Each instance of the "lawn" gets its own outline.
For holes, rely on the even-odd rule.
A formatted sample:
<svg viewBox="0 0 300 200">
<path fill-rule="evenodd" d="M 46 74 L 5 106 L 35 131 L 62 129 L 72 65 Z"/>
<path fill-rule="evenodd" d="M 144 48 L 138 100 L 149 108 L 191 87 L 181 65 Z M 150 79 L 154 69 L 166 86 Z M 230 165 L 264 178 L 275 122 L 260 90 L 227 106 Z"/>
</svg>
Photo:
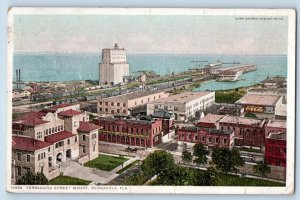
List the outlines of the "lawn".
<svg viewBox="0 0 300 200">
<path fill-rule="evenodd" d="M 65 176 L 59 176 L 49 181 L 49 185 L 87 185 L 92 182 L 90 181 L 81 179 L 73 177 Z"/>
<path fill-rule="evenodd" d="M 92 168 L 95 168 L 106 171 L 110 171 L 112 170 L 123 163 L 129 159 L 122 157 L 117 157 L 106 155 L 100 155 L 95 159 L 90 161 L 84 164 L 84 166 Z"/>
<path fill-rule="evenodd" d="M 215 180 L 216 180 L 216 186 L 281 186 L 281 187 L 285 186 L 285 184 L 267 180 L 255 179 L 254 178 L 240 177 L 232 175 L 218 174 Z"/>
</svg>

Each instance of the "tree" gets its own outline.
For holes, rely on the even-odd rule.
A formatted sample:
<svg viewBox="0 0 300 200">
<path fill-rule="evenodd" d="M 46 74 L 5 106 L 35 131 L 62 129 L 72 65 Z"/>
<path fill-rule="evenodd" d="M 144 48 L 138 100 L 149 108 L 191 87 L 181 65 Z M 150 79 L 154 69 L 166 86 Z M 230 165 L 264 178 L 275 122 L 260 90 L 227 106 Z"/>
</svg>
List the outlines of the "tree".
<svg viewBox="0 0 300 200">
<path fill-rule="evenodd" d="M 215 181 L 212 177 L 209 171 L 202 171 L 198 169 L 199 170 L 194 170 L 193 173 L 193 177 L 190 182 L 190 185 L 201 186 L 210 186 L 215 185 Z"/>
<path fill-rule="evenodd" d="M 207 158 L 208 152 L 203 145 L 199 143 L 200 144 L 195 144 L 193 148 L 193 154 L 196 158 L 194 159 L 194 163 L 196 163 L 198 165 L 206 164 L 207 162 Z"/>
<path fill-rule="evenodd" d="M 169 153 L 163 150 L 157 150 L 152 153 L 145 159 L 143 161 L 141 167 L 142 172 L 147 176 L 151 177 L 155 175 L 161 175 L 165 173 L 167 173 L 174 168 L 175 162 L 173 156 Z"/>
<path fill-rule="evenodd" d="M 271 172 L 271 168 L 266 164 L 263 162 L 258 163 L 257 165 L 253 166 L 253 168 L 254 172 L 261 175 L 261 177 L 263 177 L 267 174 Z"/>
<path fill-rule="evenodd" d="M 29 172 L 24 175 L 17 181 L 17 185 L 48 185 L 48 180 L 43 173 L 39 173 L 39 171 L 35 176 L 33 173 Z"/>
<path fill-rule="evenodd" d="M 192 154 L 191 153 L 187 151 L 183 151 L 182 154 L 181 159 L 182 157 L 182 161 L 186 164 L 191 162 L 192 160 Z"/>
<path fill-rule="evenodd" d="M 232 171 L 236 173 L 239 171 L 237 167 L 239 167 L 243 166 L 245 162 L 244 161 L 240 154 L 239 150 L 237 148 L 233 148 L 231 151 L 232 168 Z"/>
<path fill-rule="evenodd" d="M 237 173 L 238 171 L 237 167 L 243 166 L 244 164 L 244 162 L 240 155 L 239 150 L 234 148 L 235 149 L 230 150 L 229 148 L 215 148 L 213 151 L 212 156 L 212 160 L 213 164 L 215 164 L 217 170 L 219 170 L 226 173 L 233 172 Z"/>
</svg>

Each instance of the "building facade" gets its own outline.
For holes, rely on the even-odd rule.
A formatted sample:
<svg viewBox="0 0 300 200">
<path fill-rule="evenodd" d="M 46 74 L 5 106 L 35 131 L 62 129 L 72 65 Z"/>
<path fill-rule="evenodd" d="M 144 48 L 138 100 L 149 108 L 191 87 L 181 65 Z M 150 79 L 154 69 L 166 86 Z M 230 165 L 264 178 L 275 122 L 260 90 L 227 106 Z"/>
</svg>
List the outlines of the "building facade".
<svg viewBox="0 0 300 200">
<path fill-rule="evenodd" d="M 283 101 L 283 97 L 282 96 L 272 95 L 263 95 L 251 94 L 247 94 L 236 102 L 235 103 L 236 105 L 240 105 L 244 108 L 244 112 L 247 113 L 251 113 L 255 114 L 258 118 L 264 118 L 273 119 L 275 118 L 275 114 L 281 106 Z"/>
<path fill-rule="evenodd" d="M 286 132 L 280 132 L 274 133 L 276 132 L 271 132 L 266 139 L 265 146 L 265 163 L 269 165 L 284 167 L 286 167 Z"/>
<path fill-rule="evenodd" d="M 100 126 L 101 128 L 99 132 L 99 140 L 104 142 L 115 143 L 123 144 L 133 146 L 148 147 L 150 148 L 156 145 L 161 143 L 162 131 L 162 119 L 150 120 L 143 120 L 129 119 L 119 118 L 101 117 L 98 119 L 94 120 L 94 123 Z"/>
<path fill-rule="evenodd" d="M 265 123 L 266 122 L 263 118 L 262 120 L 258 119 L 239 117 L 233 116 L 226 116 L 219 120 L 219 129 L 222 130 L 233 130 L 235 134 L 235 145 L 240 146 L 247 146 L 263 148 L 265 141 L 265 129 L 264 131 Z"/>
<path fill-rule="evenodd" d="M 147 115 L 151 115 L 157 110 L 163 109 L 166 110 L 173 112 L 175 115 L 175 120 L 182 121 L 186 121 L 191 118 L 195 117 L 196 112 L 203 111 L 208 107 L 215 103 L 215 92 L 185 92 L 180 94 L 174 95 L 147 103 Z"/>
<path fill-rule="evenodd" d="M 107 48 L 102 50 L 102 63 L 99 64 L 99 78 L 100 76 L 99 84 L 110 84 L 112 85 L 122 83 L 124 82 L 124 76 L 129 76 L 129 65 L 127 61 L 125 49 L 123 48 L 121 49 L 116 43 L 114 47 L 115 48 Z"/>
<path fill-rule="evenodd" d="M 99 99 L 98 98 L 97 110 L 99 114 L 114 115 L 124 115 L 122 116 L 132 115 L 133 111 L 138 108 L 147 104 L 152 101 L 163 98 L 168 97 L 168 94 L 164 92 L 139 92 L 135 93 L 129 93 L 122 95 L 107 98 Z"/>
<path fill-rule="evenodd" d="M 78 107 L 78 105 L 61 104 L 61 105 L 54 106 L 38 112 L 33 112 L 27 113 L 14 120 L 12 124 L 12 164 L 12 180 L 14 184 L 24 175 L 28 172 L 32 172 L 34 174 L 41 172 L 49 179 L 55 178 L 55 177 L 60 175 L 60 171 L 61 165 L 67 162 L 67 160 L 72 160 L 77 161 L 82 158 L 86 161 L 95 158 L 98 154 L 98 131 L 99 127 L 88 122 L 88 118 L 87 113 L 72 109 Z M 86 152 L 83 152 L 80 147 L 84 145 L 86 146 Z M 83 134 L 86 135 L 86 139 L 81 138 Z"/>
</svg>

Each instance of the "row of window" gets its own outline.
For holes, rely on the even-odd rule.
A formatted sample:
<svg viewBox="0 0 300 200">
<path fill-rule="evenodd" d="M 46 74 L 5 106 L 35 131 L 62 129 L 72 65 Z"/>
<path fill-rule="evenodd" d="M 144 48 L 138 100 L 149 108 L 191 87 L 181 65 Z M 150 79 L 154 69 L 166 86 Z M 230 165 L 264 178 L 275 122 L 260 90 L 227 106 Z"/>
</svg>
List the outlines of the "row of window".
<svg viewBox="0 0 300 200">
<path fill-rule="evenodd" d="M 111 101 L 110 106 L 114 106 L 115 104 L 113 101 L 112 103 Z M 125 106 L 126 108 L 126 103 L 125 103 L 122 104 L 124 108 Z M 109 102 L 105 102 L 105 105 L 109 105 Z M 117 106 L 120 106 L 121 104 L 120 103 L 116 103 Z M 102 105 L 103 105 L 103 102 L 100 101 L 99 104 Z"/>
<path fill-rule="evenodd" d="M 43 131 L 45 136 L 47 136 L 51 134 L 59 132 L 64 130 L 64 126 L 63 125 L 59 125 L 51 128 L 46 129 Z M 42 132 L 37 132 L 37 136 L 38 140 L 40 138 L 42 138 Z"/>
<path fill-rule="evenodd" d="M 43 159 L 47 157 L 46 156 L 45 152 L 38 154 L 38 161 Z"/>
<path fill-rule="evenodd" d="M 22 160 L 22 154 L 19 152 L 17 152 L 17 160 L 20 161 Z M 30 163 L 30 159 L 31 157 L 28 153 L 26 156 L 26 162 Z"/>
<path fill-rule="evenodd" d="M 107 108 L 105 108 L 105 112 L 108 113 L 110 112 L 111 114 L 115 114 L 115 110 L 113 110 L 113 109 L 109 111 L 109 109 Z M 116 113 L 121 113 L 121 111 L 119 108 L 118 110 L 117 108 Z M 103 112 L 103 108 L 99 108 L 99 112 Z M 123 115 L 124 114 L 126 114 L 126 110 L 122 110 Z"/>
<path fill-rule="evenodd" d="M 283 147 L 273 146 L 266 146 L 266 151 L 276 153 L 282 153 L 280 154 L 285 153 L 286 155 L 286 147 L 282 148 Z"/>
<path fill-rule="evenodd" d="M 106 125 L 105 127 L 105 131 L 114 131 L 118 132 L 135 133 L 140 133 L 144 134 L 145 133 L 149 133 L 149 129 L 140 128 L 136 128 L 132 127 L 131 128 L 127 127 L 112 126 Z M 155 134 L 161 131 L 161 127 L 160 126 L 153 129 L 152 128 L 152 133 Z"/>
<path fill-rule="evenodd" d="M 201 137 L 201 142 L 206 143 L 220 143 L 220 139 L 217 137 L 211 137 L 201 136 L 200 139 Z M 227 138 L 223 138 L 223 144 L 226 145 L 228 141 L 228 139 Z M 191 142 L 192 138 L 190 134 L 189 133 L 187 136 L 187 140 L 190 140 Z M 198 141 L 198 136 L 196 136 L 198 135 L 194 136 L 193 141 Z M 181 134 L 181 140 L 184 140 L 185 138 L 185 134 Z"/>
<path fill-rule="evenodd" d="M 14 167 L 16 168 L 16 175 L 18 176 L 22 176 L 22 168 L 23 167 L 19 166 Z M 26 174 L 30 172 L 31 171 L 30 168 L 24 167 L 23 168 L 24 174 Z"/>
</svg>

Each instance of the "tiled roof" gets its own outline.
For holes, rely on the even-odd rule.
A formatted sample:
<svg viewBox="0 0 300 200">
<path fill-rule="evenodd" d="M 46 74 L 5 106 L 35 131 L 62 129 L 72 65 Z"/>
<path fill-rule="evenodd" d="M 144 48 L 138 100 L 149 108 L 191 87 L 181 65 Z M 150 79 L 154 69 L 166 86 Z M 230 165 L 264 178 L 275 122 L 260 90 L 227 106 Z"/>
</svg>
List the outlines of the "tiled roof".
<svg viewBox="0 0 300 200">
<path fill-rule="evenodd" d="M 69 138 L 75 135 L 70 132 L 66 131 L 62 131 L 60 132 L 46 136 L 45 139 L 46 142 L 53 143 Z"/>
<path fill-rule="evenodd" d="M 101 128 L 101 127 L 92 123 L 80 121 L 79 124 L 79 129 L 78 127 L 77 131 L 82 132 L 90 132 L 97 129 Z"/>
<path fill-rule="evenodd" d="M 33 151 L 41 149 L 47 147 L 51 145 L 50 143 L 38 140 L 31 138 L 26 137 L 12 136 L 12 149 L 21 150 L 29 151 Z"/>
<path fill-rule="evenodd" d="M 41 118 L 47 114 L 40 112 L 30 112 L 28 113 L 27 113 L 19 117 L 12 122 L 15 123 L 25 125 L 31 126 L 43 124 L 49 122 L 41 119 Z"/>
<path fill-rule="evenodd" d="M 71 109 L 64 111 L 58 113 L 58 115 L 63 116 L 71 117 L 76 115 L 83 114 L 81 112 Z"/>
</svg>

